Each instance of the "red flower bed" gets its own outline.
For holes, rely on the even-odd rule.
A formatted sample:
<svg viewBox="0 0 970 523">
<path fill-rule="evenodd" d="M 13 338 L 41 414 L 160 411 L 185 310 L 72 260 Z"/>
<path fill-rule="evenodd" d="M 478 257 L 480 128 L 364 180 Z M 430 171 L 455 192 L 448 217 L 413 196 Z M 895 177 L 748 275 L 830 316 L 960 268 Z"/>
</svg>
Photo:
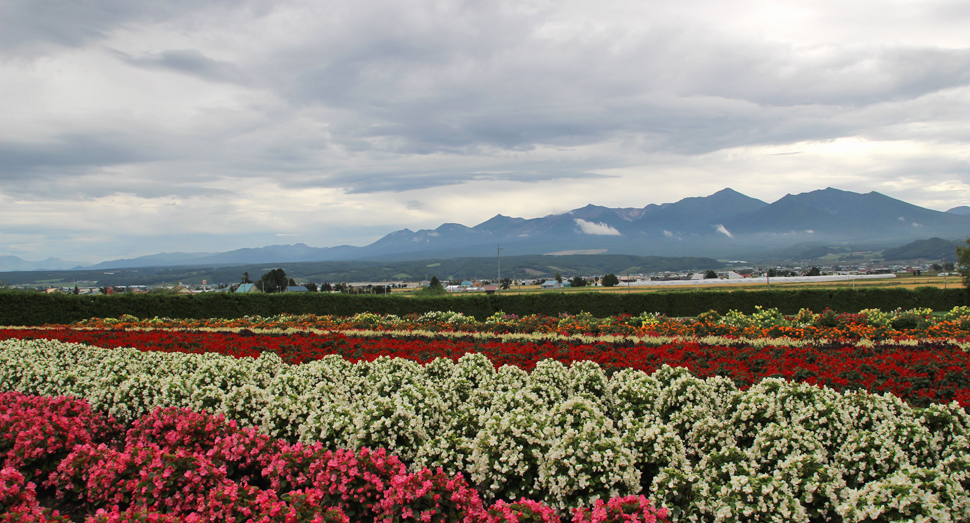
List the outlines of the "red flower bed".
<svg viewBox="0 0 970 523">
<path fill-rule="evenodd" d="M 137 420 L 124 438 L 114 431 L 115 440 L 95 445 L 93 433 L 105 433 L 104 420 L 81 415 L 75 425 L 52 429 L 53 439 L 72 442 L 43 485 L 55 491 L 58 504 L 76 514 L 87 514 L 86 523 L 187 521 L 195 523 L 250 522 L 280 523 L 417 522 L 503 523 L 518 520 L 509 516 L 526 511 L 535 517 L 529 521 L 555 522 L 560 520 L 548 506 L 525 498 L 511 505 L 500 501 L 490 507 L 484 506 L 479 494 L 461 475 L 423 469 L 410 474 L 395 456 L 387 455 L 383 449 L 327 450 L 318 445 L 289 445 L 260 434 L 254 429 L 244 429 L 220 416 L 167 407 Z M 0 457 L 0 522 L 68 522 L 66 517 L 39 504 L 34 483 L 26 481 L 16 457 Z M 39 421 L 62 414 L 66 410 L 83 414 L 92 410 L 84 401 L 71 398 L 49 398 L 8 393 L 0 395 L 0 409 L 15 417 Z M 629 496 L 575 511 L 579 521 L 587 521 L 605 509 L 620 511 L 624 521 L 666 522 L 666 510 L 654 508 L 644 496 Z M 0 434 L 0 443 L 10 440 L 10 434 Z"/>
<path fill-rule="evenodd" d="M 756 347 L 742 342 L 716 346 L 689 340 L 655 346 L 640 344 L 632 340 L 590 343 L 566 340 L 534 342 L 505 342 L 470 338 L 456 339 L 411 336 L 374 338 L 349 336 L 337 333 L 257 334 L 250 332 L 82 330 L 60 329 L 0 329 L 0 339 L 29 339 L 42 338 L 84 343 L 107 348 L 134 347 L 143 350 L 198 353 L 213 352 L 238 357 L 257 357 L 264 351 L 276 352 L 287 363 L 298 364 L 336 353 L 351 361 L 372 360 L 382 356 L 406 358 L 425 363 L 439 357 L 456 360 L 466 353 L 484 353 L 497 367 L 508 363 L 530 371 L 540 359 L 555 359 L 567 364 L 581 360 L 596 361 L 609 373 L 626 367 L 652 372 L 665 364 L 687 368 L 700 377 L 725 376 L 744 388 L 770 376 L 827 386 L 837 390 L 864 389 L 875 393 L 890 392 L 920 406 L 935 402 L 957 401 L 965 408 L 970 406 L 970 355 L 955 346 L 936 341 L 926 341 L 912 346 L 888 342 L 866 347 L 845 342 L 821 345 Z"/>
<path fill-rule="evenodd" d="M 796 316 L 784 316 L 779 313 L 765 324 L 753 320 L 754 316 L 735 316 L 733 321 L 724 322 L 721 314 L 711 311 L 692 318 L 655 317 L 645 323 L 642 317 L 623 314 L 607 318 L 595 318 L 588 314 L 551 316 L 539 314 L 527 316 L 501 315 L 483 323 L 468 317 L 458 322 L 445 321 L 442 317 L 412 314 L 386 322 L 388 316 L 366 314 L 350 317 L 303 315 L 287 315 L 264 317 L 185 319 L 157 318 L 149 320 L 128 316 L 117 318 L 92 318 L 72 325 L 98 329 L 164 328 L 169 329 L 289 329 L 343 331 L 356 330 L 393 331 L 524 333 L 556 333 L 564 335 L 678 336 L 699 337 L 712 335 L 753 338 L 773 338 L 847 340 L 871 339 L 875 340 L 943 338 L 967 338 L 970 334 L 970 314 L 942 319 L 935 318 L 927 311 L 893 311 L 882 321 L 872 322 L 866 313 L 837 313 L 827 308 L 818 315 L 804 309 Z M 58 324 L 47 327 L 64 327 Z M 771 309 L 762 312 L 770 314 Z"/>
</svg>

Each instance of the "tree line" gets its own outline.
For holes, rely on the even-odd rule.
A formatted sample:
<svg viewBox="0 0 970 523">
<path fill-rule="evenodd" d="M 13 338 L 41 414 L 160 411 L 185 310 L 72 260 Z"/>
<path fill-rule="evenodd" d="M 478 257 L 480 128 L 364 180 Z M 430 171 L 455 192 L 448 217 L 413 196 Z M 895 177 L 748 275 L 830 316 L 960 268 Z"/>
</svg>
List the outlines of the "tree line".
<svg viewBox="0 0 970 523">
<path fill-rule="evenodd" d="M 325 282 L 318 286 L 316 283 L 310 282 L 299 284 L 293 278 L 289 278 L 281 267 L 263 274 L 258 281 L 251 280 L 248 271 L 243 274 L 240 284 L 253 284 L 257 290 L 266 293 L 275 293 L 286 292 L 289 288 L 302 286 L 309 292 L 339 292 L 353 294 L 391 294 L 391 286 L 377 285 L 370 285 L 362 287 L 355 287 L 343 282 L 333 284 Z"/>
</svg>

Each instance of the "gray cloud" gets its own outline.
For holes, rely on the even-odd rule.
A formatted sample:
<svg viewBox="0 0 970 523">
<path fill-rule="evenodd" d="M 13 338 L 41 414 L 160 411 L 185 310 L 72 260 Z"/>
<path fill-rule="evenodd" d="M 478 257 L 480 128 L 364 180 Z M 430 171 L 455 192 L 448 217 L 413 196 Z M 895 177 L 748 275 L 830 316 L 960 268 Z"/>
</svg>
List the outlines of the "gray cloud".
<svg viewBox="0 0 970 523">
<path fill-rule="evenodd" d="M 135 57 L 119 51 L 115 51 L 123 61 L 133 66 L 154 69 L 168 70 L 212 81 L 234 83 L 246 83 L 246 76 L 238 67 L 230 63 L 216 60 L 207 57 L 197 49 L 186 49 L 184 50 L 168 50 L 139 57 Z"/>
<path fill-rule="evenodd" d="M 162 2 L 146 2 L 135 0 L 6 0 L 0 4 L 0 18 L 3 22 L 3 29 L 0 33 L 0 50 L 10 56 L 34 57 L 39 54 L 52 52 L 58 47 L 79 47 L 103 39 L 112 31 L 120 27 L 133 24 L 157 23 L 212 9 L 245 4 L 228 0 L 170 0 Z"/>
<path fill-rule="evenodd" d="M 605 159 L 564 163 L 553 161 L 515 162 L 500 162 L 501 170 L 483 170 L 481 164 L 462 167 L 457 165 L 431 166 L 421 170 L 400 168 L 394 168 L 392 161 L 390 165 L 376 165 L 369 168 L 349 168 L 323 173 L 311 173 L 296 177 L 289 177 L 278 180 L 282 187 L 296 189 L 314 187 L 342 188 L 349 194 L 362 194 L 382 192 L 401 192 L 465 184 L 471 182 L 514 182 L 537 183 L 555 180 L 598 179 L 610 178 L 611 176 L 595 173 L 594 169 L 620 165 Z"/>
<path fill-rule="evenodd" d="M 95 167 L 146 161 L 151 159 L 151 155 L 130 142 L 112 140 L 108 137 L 98 137 L 72 133 L 58 136 L 53 140 L 41 143 L 21 142 L 0 142 L 0 156 L 3 160 L 0 164 L 0 178 L 7 181 L 20 180 L 40 175 L 60 173 L 70 175 L 86 172 Z"/>
<path fill-rule="evenodd" d="M 166 174 L 160 174 L 158 169 L 139 176 L 113 174 L 110 169 L 135 165 L 148 165 L 169 160 L 171 153 L 162 143 L 148 144 L 140 138 L 109 133 L 89 136 L 71 133 L 58 136 L 55 140 L 40 143 L 0 142 L 0 179 L 3 183 L 3 193 L 27 199 L 39 198 L 46 199 L 60 195 L 85 198 L 97 198 L 115 194 L 130 194 L 145 198 L 176 196 L 225 195 L 227 190 L 199 186 L 199 182 L 212 181 L 212 176 L 198 172 L 199 166 L 181 167 L 171 166 Z"/>
<path fill-rule="evenodd" d="M 970 49 L 961 37 L 935 38 L 935 32 L 958 34 L 970 11 L 954 2 L 930 2 L 906 6 L 906 17 L 865 4 L 843 14 L 843 4 L 814 3 L 791 38 L 743 15 L 762 8 L 742 1 L 726 11 L 719 1 L 689 5 L 631 2 L 457 2 L 446 1 L 319 3 L 300 0 L 174 2 L 11 0 L 0 3 L 0 75 L 5 73 L 4 116 L 14 115 L 0 139 L 0 195 L 32 199 L 53 186 L 92 198 L 121 193 L 147 198 L 204 196 L 230 208 L 242 201 L 257 202 L 266 238 L 293 232 L 281 229 L 286 200 L 305 200 L 304 194 L 337 194 L 356 202 L 396 201 L 402 191 L 431 190 L 458 196 L 469 190 L 544 190 L 570 184 L 598 204 L 589 187 L 656 186 L 673 194 L 698 196 L 696 185 L 720 184 L 730 158 L 750 148 L 780 148 L 756 153 L 767 162 L 806 162 L 801 170 L 851 174 L 853 188 L 896 180 L 967 183 L 966 148 L 970 140 Z M 842 139 L 914 145 L 897 159 L 886 152 L 844 152 L 844 163 L 818 165 L 818 144 Z M 426 217 L 437 210 L 434 199 L 408 196 L 398 209 Z M 781 184 L 805 182 L 771 170 L 763 172 Z M 252 198 L 256 186 L 276 198 Z"/>
<path fill-rule="evenodd" d="M 278 90 L 296 103 L 313 103 L 353 112 L 350 122 L 337 122 L 335 139 L 356 150 L 374 149 L 374 143 L 360 138 L 387 137 L 393 151 L 404 154 L 459 153 L 478 145 L 526 151 L 538 144 L 591 144 L 621 133 L 639 133 L 655 137 L 654 146 L 695 153 L 748 144 L 824 138 L 853 128 L 844 121 L 844 113 L 883 103 L 914 99 L 936 92 L 970 84 L 970 49 L 943 49 L 924 46 L 827 44 L 806 48 L 783 43 L 759 41 L 720 32 L 701 34 L 684 24 L 663 27 L 646 22 L 646 30 L 632 37 L 621 52 L 613 51 L 617 40 L 607 35 L 551 43 L 534 37 L 547 19 L 460 11 L 448 20 L 463 28 L 466 16 L 483 16 L 481 26 L 498 28 L 494 35 L 475 30 L 466 34 L 433 17 L 408 25 L 409 18 L 390 6 L 383 17 L 350 20 L 357 34 L 380 36 L 344 39 L 349 29 L 302 49 L 290 49 L 274 63 L 298 75 L 270 74 Z M 394 18 L 393 30 L 382 19 Z"/>
</svg>

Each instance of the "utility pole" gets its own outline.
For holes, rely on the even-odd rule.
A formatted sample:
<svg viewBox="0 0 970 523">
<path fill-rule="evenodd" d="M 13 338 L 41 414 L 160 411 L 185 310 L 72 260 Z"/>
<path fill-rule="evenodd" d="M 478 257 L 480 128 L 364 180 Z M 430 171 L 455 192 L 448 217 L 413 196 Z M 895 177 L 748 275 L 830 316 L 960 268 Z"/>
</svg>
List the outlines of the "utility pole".
<svg viewBox="0 0 970 523">
<path fill-rule="evenodd" d="M 500 253 L 501 249 L 500 244 L 497 244 L 497 257 L 498 279 L 499 284 L 497 289 L 497 293 L 501 295 L 502 285 L 501 272 L 500 257 Z"/>
</svg>

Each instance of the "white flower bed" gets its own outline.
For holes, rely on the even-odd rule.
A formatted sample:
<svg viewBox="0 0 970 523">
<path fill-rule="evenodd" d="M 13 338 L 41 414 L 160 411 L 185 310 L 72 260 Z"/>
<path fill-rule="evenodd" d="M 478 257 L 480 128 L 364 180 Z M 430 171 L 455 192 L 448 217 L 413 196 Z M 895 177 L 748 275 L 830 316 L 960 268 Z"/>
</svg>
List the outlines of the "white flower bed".
<svg viewBox="0 0 970 523">
<path fill-rule="evenodd" d="M 287 440 L 320 441 L 331 447 L 383 446 L 413 467 L 442 466 L 449 472 L 462 472 L 476 483 L 487 500 L 532 496 L 558 508 L 591 505 L 593 500 L 642 492 L 671 510 L 675 520 L 704 522 L 755 521 L 970 521 L 970 415 L 956 404 L 914 408 L 892 396 L 856 392 L 842 393 L 770 378 L 743 392 L 723 378 L 699 379 L 680 369 L 665 367 L 650 375 L 626 369 L 608 378 L 596 364 L 581 361 L 568 368 L 553 360 L 542 361 L 531 374 L 510 366 L 495 370 L 483 355 L 467 355 L 457 363 L 440 359 L 423 367 L 408 360 L 387 358 L 353 364 L 335 356 L 299 366 L 284 365 L 274 353 L 265 353 L 258 359 L 98 348 L 45 340 L 0 342 L 0 390 L 42 395 L 73 395 L 122 419 L 134 419 L 161 405 L 213 410 Z"/>
</svg>

